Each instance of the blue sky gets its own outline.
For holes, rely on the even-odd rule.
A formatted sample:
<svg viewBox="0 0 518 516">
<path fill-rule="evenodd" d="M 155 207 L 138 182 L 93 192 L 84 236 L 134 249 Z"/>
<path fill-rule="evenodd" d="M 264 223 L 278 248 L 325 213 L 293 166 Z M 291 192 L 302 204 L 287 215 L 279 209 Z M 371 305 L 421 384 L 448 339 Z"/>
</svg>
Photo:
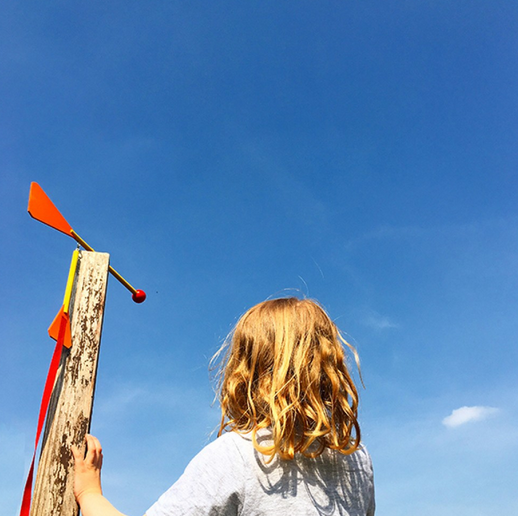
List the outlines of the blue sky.
<svg viewBox="0 0 518 516">
<path fill-rule="evenodd" d="M 319 299 L 359 351 L 366 389 L 362 391 L 360 422 L 375 465 L 378 514 L 386 516 L 428 515 L 483 516 L 517 513 L 518 388 L 518 242 L 517 175 L 518 7 L 511 1 L 281 2 L 54 2 L 5 0 L 0 21 L 0 224 L 2 281 L 0 367 L 0 500 L 7 513 L 16 515 L 30 459 L 42 390 L 53 347 L 45 332 L 61 303 L 74 241 L 32 220 L 26 212 L 30 181 L 38 181 L 77 232 L 97 250 L 111 253 L 111 264 L 133 284 L 149 293 L 144 305 L 134 305 L 125 289 L 112 279 L 109 286 L 92 429 L 105 448 L 104 490 L 121 511 L 140 516 L 182 472 L 189 459 L 208 441 L 218 419 L 207 363 L 241 313 L 266 297 L 296 293 Z"/>
</svg>

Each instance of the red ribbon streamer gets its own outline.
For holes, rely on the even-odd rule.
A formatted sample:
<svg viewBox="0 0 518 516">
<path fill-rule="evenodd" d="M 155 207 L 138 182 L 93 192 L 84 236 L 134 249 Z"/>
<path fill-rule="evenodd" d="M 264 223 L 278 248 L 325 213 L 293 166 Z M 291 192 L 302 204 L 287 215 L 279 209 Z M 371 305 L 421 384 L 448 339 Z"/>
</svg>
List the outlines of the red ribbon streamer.
<svg viewBox="0 0 518 516">
<path fill-rule="evenodd" d="M 39 413 L 34 452 L 23 494 L 20 516 L 29 516 L 31 503 L 31 498 L 34 470 L 36 453 L 52 393 L 60 363 L 66 328 L 70 323 L 68 314 L 63 314 L 60 326 L 58 339 L 56 345 L 50 365 L 44 389 Z"/>
</svg>

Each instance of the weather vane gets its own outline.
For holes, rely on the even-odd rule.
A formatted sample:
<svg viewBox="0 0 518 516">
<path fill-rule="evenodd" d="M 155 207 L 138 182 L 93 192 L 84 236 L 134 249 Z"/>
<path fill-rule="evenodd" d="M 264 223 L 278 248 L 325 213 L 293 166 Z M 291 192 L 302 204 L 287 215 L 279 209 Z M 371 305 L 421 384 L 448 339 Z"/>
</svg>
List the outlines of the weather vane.
<svg viewBox="0 0 518 516">
<path fill-rule="evenodd" d="M 32 181 L 29 195 L 28 212 L 35 219 L 71 237 L 81 246 L 86 250 L 92 252 L 95 250 L 90 246 L 73 230 L 71 226 L 45 193 L 38 183 Z M 123 285 L 131 292 L 133 301 L 137 303 L 142 303 L 146 298 L 146 293 L 142 290 L 137 290 L 112 267 L 109 265 L 109 272 Z"/>
<path fill-rule="evenodd" d="M 77 234 L 38 184 L 33 181 L 30 188 L 28 211 L 33 218 L 71 237 L 79 244 L 72 257 L 63 304 L 48 330 L 49 336 L 56 341 L 56 345 L 45 384 L 39 414 L 33 456 L 23 494 L 20 516 L 78 516 L 78 507 L 73 494 L 73 464 L 71 450 L 72 444 L 84 448 L 84 436 L 90 429 L 108 274 L 110 273 L 132 293 L 132 299 L 137 303 L 142 303 L 146 298 L 145 292 L 134 287 L 109 265 L 109 254 L 97 253 Z M 45 427 L 34 492 L 32 492 L 36 453 L 45 422 Z M 87 252 L 79 252 L 79 246 L 83 247 Z"/>
</svg>

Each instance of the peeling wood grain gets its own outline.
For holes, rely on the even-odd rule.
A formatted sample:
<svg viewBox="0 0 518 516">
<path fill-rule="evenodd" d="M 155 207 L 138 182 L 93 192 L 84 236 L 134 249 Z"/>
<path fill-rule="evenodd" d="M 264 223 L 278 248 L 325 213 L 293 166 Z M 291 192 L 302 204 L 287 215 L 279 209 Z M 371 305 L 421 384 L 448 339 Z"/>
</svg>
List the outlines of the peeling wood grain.
<svg viewBox="0 0 518 516">
<path fill-rule="evenodd" d="M 79 510 L 73 495 L 73 459 L 70 448 L 73 443 L 84 449 L 84 436 L 89 431 L 93 402 L 108 276 L 109 254 L 82 251 L 80 255 L 78 268 L 75 276 L 70 311 L 72 346 L 69 350 L 63 349 L 60 368 L 55 384 L 49 408 L 33 496 L 30 516 L 78 516 Z"/>
</svg>

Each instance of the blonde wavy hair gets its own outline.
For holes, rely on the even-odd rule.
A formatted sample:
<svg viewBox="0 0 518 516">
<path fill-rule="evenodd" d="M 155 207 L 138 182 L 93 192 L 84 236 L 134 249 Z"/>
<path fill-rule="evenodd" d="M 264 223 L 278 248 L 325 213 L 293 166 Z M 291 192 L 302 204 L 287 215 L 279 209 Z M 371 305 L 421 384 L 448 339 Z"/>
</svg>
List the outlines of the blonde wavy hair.
<svg viewBox="0 0 518 516">
<path fill-rule="evenodd" d="M 226 430 L 252 434 L 254 448 L 271 459 L 277 454 L 283 459 L 292 459 L 297 452 L 309 457 L 318 457 L 327 447 L 344 454 L 354 453 L 360 443 L 360 427 L 357 419 L 358 405 L 358 393 L 345 361 L 344 345 L 352 351 L 359 370 L 359 359 L 356 351 L 345 339 L 325 311 L 316 301 L 291 297 L 265 301 L 253 307 L 242 316 L 213 360 L 219 363 L 219 398 L 222 414 L 218 437 Z M 271 433 L 271 444 L 260 445 L 257 438 L 257 431 L 268 427 Z"/>
</svg>

